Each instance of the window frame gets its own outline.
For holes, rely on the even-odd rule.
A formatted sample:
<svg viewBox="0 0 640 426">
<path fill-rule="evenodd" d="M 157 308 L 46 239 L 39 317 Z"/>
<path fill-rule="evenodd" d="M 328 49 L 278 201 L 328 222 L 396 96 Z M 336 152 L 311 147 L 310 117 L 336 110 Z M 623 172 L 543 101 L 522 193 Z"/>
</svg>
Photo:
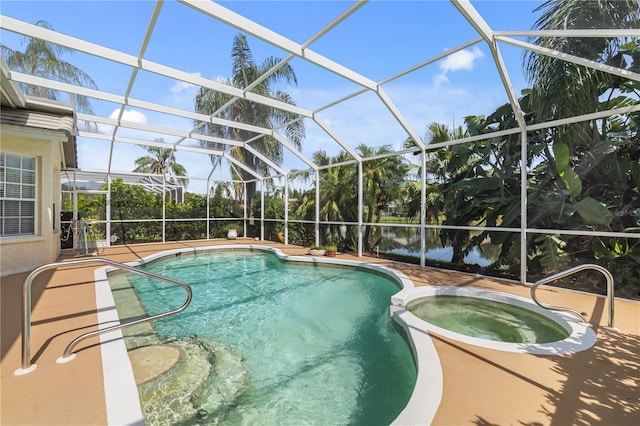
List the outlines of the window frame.
<svg viewBox="0 0 640 426">
<path fill-rule="evenodd" d="M 6 201 L 10 201 L 18 202 L 18 207 L 17 216 L 10 216 L 10 218 L 18 220 L 17 228 L 18 232 L 9 234 L 5 233 L 6 205 L 0 211 L 0 238 L 5 239 L 12 238 L 29 238 L 39 235 L 38 218 L 38 195 L 39 185 L 38 156 L 12 152 L 2 150 L 0 153 L 0 203 L 4 204 Z M 19 185 L 19 196 L 15 197 L 11 197 L 7 196 L 7 184 Z M 33 207 L 33 212 L 31 216 L 22 214 L 22 202 L 32 203 Z M 17 172 L 21 178 L 19 182 L 7 181 L 7 170 L 11 170 Z M 19 167 L 9 166 L 6 158 L 11 156 L 18 158 L 20 163 Z M 22 232 L 22 224 L 23 220 L 30 220 L 31 231 L 27 232 Z M 33 183 L 24 183 L 24 172 L 29 172 L 33 173 Z M 24 188 L 31 188 L 33 197 L 23 197 Z M 25 167 L 25 159 L 31 162 L 32 168 Z"/>
</svg>

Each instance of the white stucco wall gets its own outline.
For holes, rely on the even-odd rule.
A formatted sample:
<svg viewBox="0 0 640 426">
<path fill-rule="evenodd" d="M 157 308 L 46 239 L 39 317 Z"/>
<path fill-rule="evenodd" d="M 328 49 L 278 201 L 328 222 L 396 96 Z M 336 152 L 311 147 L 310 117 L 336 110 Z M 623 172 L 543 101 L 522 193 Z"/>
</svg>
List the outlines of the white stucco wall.
<svg viewBox="0 0 640 426">
<path fill-rule="evenodd" d="M 59 216 L 61 204 L 60 172 L 62 161 L 61 143 L 69 138 L 64 132 L 49 131 L 8 125 L 2 125 L 0 133 L 0 150 L 4 152 L 33 156 L 37 158 L 37 178 L 35 234 L 30 236 L 0 237 L 0 276 L 8 275 L 32 270 L 40 265 L 56 261 L 60 253 L 60 231 Z M 54 231 L 54 202 L 55 204 L 55 220 L 56 227 Z"/>
</svg>

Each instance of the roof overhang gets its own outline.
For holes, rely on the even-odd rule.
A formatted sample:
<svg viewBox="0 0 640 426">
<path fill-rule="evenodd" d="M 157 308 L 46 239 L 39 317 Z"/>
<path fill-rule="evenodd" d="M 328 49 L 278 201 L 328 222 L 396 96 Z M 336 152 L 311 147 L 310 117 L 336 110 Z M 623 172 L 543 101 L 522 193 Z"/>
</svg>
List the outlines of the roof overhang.
<svg viewBox="0 0 640 426">
<path fill-rule="evenodd" d="M 77 168 L 77 160 L 75 122 L 73 106 L 68 103 L 24 95 L 17 83 L 10 80 L 10 72 L 5 61 L 0 59 L 0 103 L 1 107 L 0 120 L 4 130 L 14 128 L 16 133 L 21 133 L 26 136 L 44 136 L 43 131 L 52 131 L 60 135 L 59 141 L 63 142 L 64 167 Z"/>
<path fill-rule="evenodd" d="M 27 137 L 44 138 L 63 143 L 62 150 L 64 157 L 64 167 L 77 168 L 77 155 L 75 142 L 74 125 L 74 121 L 72 116 L 46 113 L 27 109 L 11 108 L 6 108 L 3 106 L 0 113 L 0 122 L 5 134 L 10 133 Z"/>
</svg>

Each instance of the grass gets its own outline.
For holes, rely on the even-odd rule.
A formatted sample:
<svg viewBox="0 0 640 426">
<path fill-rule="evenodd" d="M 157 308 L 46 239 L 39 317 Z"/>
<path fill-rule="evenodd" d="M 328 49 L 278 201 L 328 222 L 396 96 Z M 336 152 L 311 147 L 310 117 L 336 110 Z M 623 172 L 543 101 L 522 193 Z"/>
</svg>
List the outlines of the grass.
<svg viewBox="0 0 640 426">
<path fill-rule="evenodd" d="M 412 218 L 405 217 L 399 216 L 391 216 L 385 215 L 380 218 L 380 223 L 389 224 L 414 224 L 419 225 L 420 221 L 418 217 Z"/>
</svg>

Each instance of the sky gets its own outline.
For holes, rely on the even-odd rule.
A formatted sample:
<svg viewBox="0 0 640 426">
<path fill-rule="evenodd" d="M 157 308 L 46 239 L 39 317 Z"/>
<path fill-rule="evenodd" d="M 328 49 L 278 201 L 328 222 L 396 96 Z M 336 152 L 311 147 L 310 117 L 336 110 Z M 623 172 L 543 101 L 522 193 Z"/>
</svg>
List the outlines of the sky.
<svg viewBox="0 0 640 426">
<path fill-rule="evenodd" d="M 422 1 L 373 1 L 363 5 L 356 12 L 309 46 L 311 50 L 378 83 L 429 59 L 477 38 L 476 32 L 449 1 L 426 0 Z M 461 125 L 466 115 L 488 115 L 508 100 L 489 49 L 482 42 L 383 85 L 383 89 L 414 131 L 422 138 L 431 121 L 453 126 Z M 138 56 L 156 1 L 56 1 L 2 0 L 0 11 L 4 15 L 30 23 L 45 20 L 57 31 L 133 55 Z M 239 31 L 177 2 L 165 1 L 143 59 L 212 79 L 229 79 L 232 73 L 230 55 L 233 38 Z M 374 92 L 370 91 L 318 112 L 317 116 L 352 148 L 362 144 L 374 147 L 386 145 L 398 150 L 408 136 Z M 297 43 L 306 42 L 354 3 L 343 1 L 232 1 L 221 5 Z M 360 86 L 300 58 L 294 58 L 290 63 L 297 75 L 298 85 L 281 84 L 276 87 L 290 94 L 298 106 L 314 111 L 359 90 Z M 141 70 L 137 75 L 130 97 L 192 111 L 197 87 Z M 493 30 L 524 30 L 531 29 L 539 14 L 532 11 L 542 2 L 512 1 L 471 1 L 473 5 Z M 132 75 L 132 68 L 75 51 L 61 57 L 90 74 L 101 91 L 124 95 Z M 79 168 L 105 170 L 108 165 L 110 142 L 94 139 L 78 138 Z M 192 130 L 192 121 L 128 106 L 124 118 L 129 121 L 181 130 Z M 341 147 L 311 120 L 307 119 L 302 151 L 309 159 L 318 149 L 335 156 Z M 516 93 L 527 87 L 522 71 L 522 51 L 501 43 L 500 48 Z M 135 159 L 146 154 L 140 146 L 116 143 L 114 147 L 111 171 L 132 171 Z M 207 155 L 178 151 L 175 156 L 192 177 L 207 177 L 212 167 Z M 288 52 L 248 35 L 248 41 L 256 64 L 271 56 L 284 59 Z M 97 115 L 116 117 L 121 105 L 92 99 L 92 105 Z M 3 29 L 0 34 L 2 44 L 21 51 L 23 37 Z M 303 163 L 287 150 L 283 167 L 288 170 L 306 168 Z M 149 140 L 163 136 L 140 131 L 120 130 L 119 135 Z M 202 192 L 205 184 L 193 178 L 188 190 Z M 113 130 L 108 126 L 100 125 L 100 131 L 109 134 Z M 165 142 L 174 142 L 175 138 L 164 136 Z M 186 141 L 187 145 L 197 146 L 197 141 Z"/>
</svg>

